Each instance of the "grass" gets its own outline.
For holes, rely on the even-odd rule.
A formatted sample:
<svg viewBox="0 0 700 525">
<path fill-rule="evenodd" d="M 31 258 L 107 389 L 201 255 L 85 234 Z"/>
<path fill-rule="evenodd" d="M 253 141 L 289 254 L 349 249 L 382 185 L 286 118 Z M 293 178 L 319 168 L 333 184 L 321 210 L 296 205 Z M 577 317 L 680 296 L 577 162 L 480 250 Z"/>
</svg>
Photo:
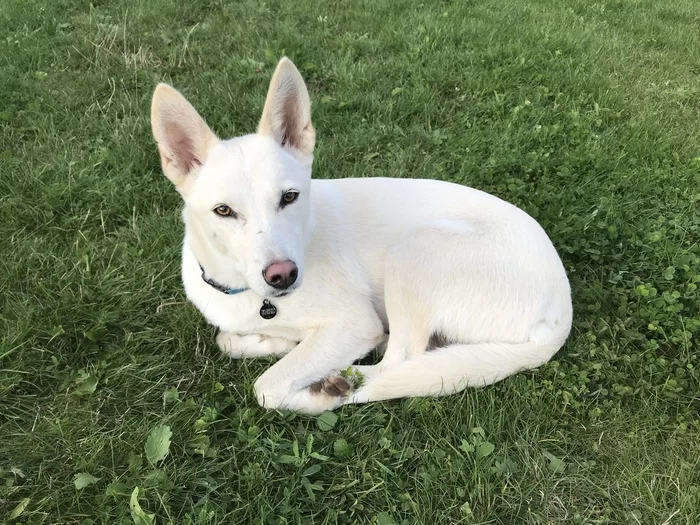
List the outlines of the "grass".
<svg viewBox="0 0 700 525">
<path fill-rule="evenodd" d="M 281 524 L 700 524 L 700 294 L 700 13 L 694 0 L 522 1 L 471 0 L 415 3 L 407 0 L 343 2 L 104 0 L 4 0 L 0 12 L 0 314 L 0 521 L 29 524 L 228 523 Z M 318 138 L 315 174 L 321 178 L 364 176 L 421 177 L 452 180 L 492 192 L 524 208 L 542 223 L 561 253 L 571 279 L 576 315 L 571 339 L 551 364 L 492 386 L 438 400 L 416 399 L 346 408 L 317 418 L 260 410 L 252 395 L 252 383 L 271 361 L 228 361 L 215 349 L 213 331 L 185 300 L 179 278 L 180 200 L 160 169 L 149 126 L 150 95 L 157 81 L 170 81 L 187 95 L 222 137 L 253 131 L 273 67 L 283 53 L 294 59 L 309 83 Z"/>
</svg>

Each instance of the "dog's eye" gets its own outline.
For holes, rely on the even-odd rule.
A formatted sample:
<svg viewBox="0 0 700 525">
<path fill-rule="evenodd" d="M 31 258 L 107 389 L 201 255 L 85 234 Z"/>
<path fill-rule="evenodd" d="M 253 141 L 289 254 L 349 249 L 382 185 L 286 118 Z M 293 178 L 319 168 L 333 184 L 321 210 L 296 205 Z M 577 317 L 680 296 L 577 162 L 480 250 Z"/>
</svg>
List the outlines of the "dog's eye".
<svg viewBox="0 0 700 525">
<path fill-rule="evenodd" d="M 218 215 L 224 217 L 229 217 L 236 218 L 237 214 L 228 206 L 223 204 L 218 206 L 212 210 Z"/>
<path fill-rule="evenodd" d="M 294 202 L 298 197 L 299 193 L 295 191 L 286 191 L 282 196 L 281 203 L 280 201 L 280 206 L 283 207 Z"/>
</svg>

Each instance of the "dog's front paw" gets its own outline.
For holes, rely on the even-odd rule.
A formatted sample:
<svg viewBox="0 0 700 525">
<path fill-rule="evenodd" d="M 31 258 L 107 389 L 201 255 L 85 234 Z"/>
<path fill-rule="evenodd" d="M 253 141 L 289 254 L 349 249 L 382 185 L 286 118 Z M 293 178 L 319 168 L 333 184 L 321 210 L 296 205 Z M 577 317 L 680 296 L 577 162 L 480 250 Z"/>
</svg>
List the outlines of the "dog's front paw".
<svg viewBox="0 0 700 525">
<path fill-rule="evenodd" d="M 247 350 L 251 347 L 260 343 L 260 339 L 256 336 L 242 336 L 233 332 L 219 331 L 216 336 L 216 342 L 223 353 L 233 358 L 242 358 L 246 357 Z"/>
<path fill-rule="evenodd" d="M 267 337 L 260 334 L 253 334 L 241 335 L 231 332 L 226 332 L 222 331 L 217 334 L 216 339 L 217 344 L 224 353 L 233 358 L 238 358 L 259 357 L 271 355 L 281 356 L 289 352 L 297 343 L 279 338 Z"/>
<path fill-rule="evenodd" d="M 350 383 L 342 377 L 333 376 L 331 377 L 327 377 L 310 385 L 309 390 L 314 394 L 318 394 L 323 393 L 331 397 L 346 397 L 352 389 Z"/>
</svg>

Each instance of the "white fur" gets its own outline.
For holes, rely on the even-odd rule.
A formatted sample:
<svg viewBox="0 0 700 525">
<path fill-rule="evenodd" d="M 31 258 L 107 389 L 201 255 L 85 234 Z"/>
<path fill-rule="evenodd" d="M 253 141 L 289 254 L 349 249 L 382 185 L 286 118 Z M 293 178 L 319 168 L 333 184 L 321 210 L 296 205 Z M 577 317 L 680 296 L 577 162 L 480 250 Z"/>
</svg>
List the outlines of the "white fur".
<svg viewBox="0 0 700 525">
<path fill-rule="evenodd" d="M 359 403 L 407 396 L 444 395 L 472 386 L 484 386 L 548 361 L 564 343 L 571 328 L 572 310 L 568 278 L 552 243 L 537 222 L 520 209 L 484 192 L 455 184 L 428 180 L 380 179 L 310 180 L 314 138 L 308 95 L 301 76 L 289 60 L 282 59 L 273 77 L 258 133 L 223 141 L 214 136 L 182 96 L 170 86 L 160 85 L 154 95 L 152 114 L 154 132 L 166 172 L 183 196 L 185 231 L 181 272 L 187 296 L 211 323 L 221 328 L 217 343 L 231 357 L 284 356 L 256 380 L 255 393 L 262 406 L 316 413 L 347 403 Z M 339 373 L 386 339 L 385 330 L 390 332 L 386 351 L 379 365 L 358 368 L 366 377 L 364 385 L 344 398 L 310 390 L 309 385 Z M 286 259 L 296 262 L 300 277 L 286 297 L 267 285 L 261 274 L 271 262 Z M 200 263 L 208 277 L 228 287 L 247 287 L 251 290 L 229 297 L 202 281 Z M 262 319 L 258 313 L 265 297 L 279 309 L 274 319 Z M 298 201 L 280 209 L 280 196 L 287 190 L 299 191 Z M 237 212 L 238 219 L 218 216 L 211 210 L 224 203 Z M 444 346 L 429 350 L 431 337 L 438 335 Z"/>
</svg>

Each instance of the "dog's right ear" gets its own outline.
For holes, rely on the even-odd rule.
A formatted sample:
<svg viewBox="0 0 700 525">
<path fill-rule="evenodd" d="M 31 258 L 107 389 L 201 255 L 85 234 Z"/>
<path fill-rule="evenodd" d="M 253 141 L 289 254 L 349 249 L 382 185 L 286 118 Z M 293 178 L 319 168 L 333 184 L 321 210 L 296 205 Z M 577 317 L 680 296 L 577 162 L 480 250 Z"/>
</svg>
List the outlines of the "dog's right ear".
<svg viewBox="0 0 700 525">
<path fill-rule="evenodd" d="M 218 143 L 218 139 L 195 109 L 180 92 L 167 84 L 161 83 L 156 88 L 153 96 L 151 110 L 151 121 L 153 134 L 158 146 L 161 158 L 163 172 L 171 180 L 181 194 L 205 162 L 211 148 Z"/>
</svg>

